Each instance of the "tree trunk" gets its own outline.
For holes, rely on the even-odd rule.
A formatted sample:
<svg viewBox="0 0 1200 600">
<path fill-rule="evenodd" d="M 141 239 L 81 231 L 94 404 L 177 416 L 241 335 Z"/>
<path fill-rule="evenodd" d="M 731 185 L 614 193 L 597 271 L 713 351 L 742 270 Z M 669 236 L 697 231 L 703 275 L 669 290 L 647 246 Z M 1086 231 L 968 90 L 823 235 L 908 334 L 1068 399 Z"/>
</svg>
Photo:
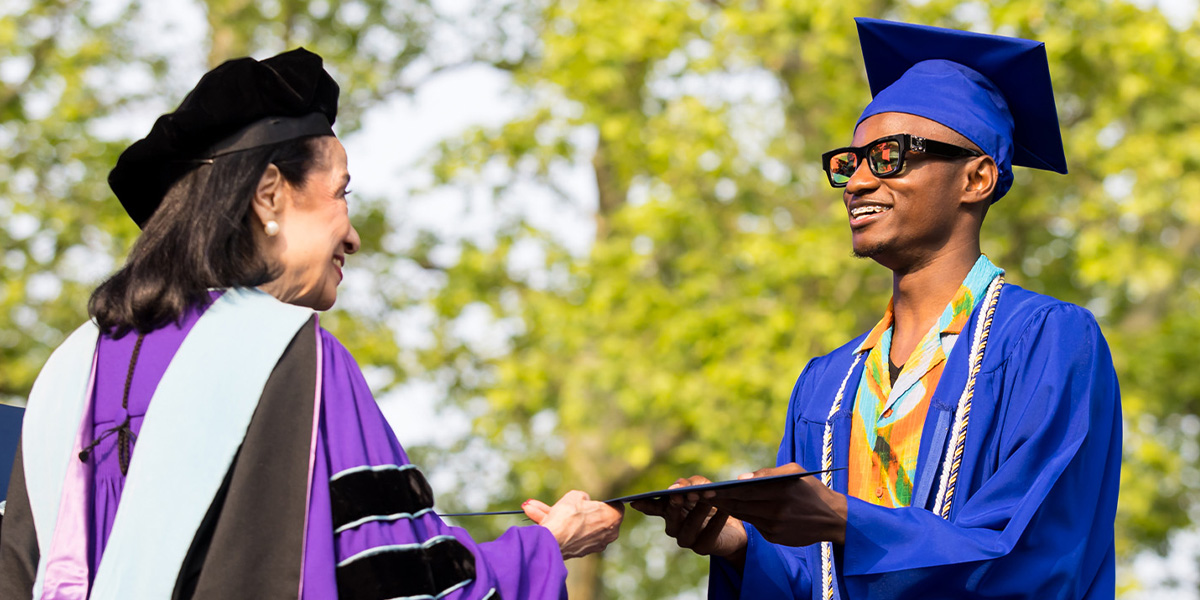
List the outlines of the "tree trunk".
<svg viewBox="0 0 1200 600">
<path fill-rule="evenodd" d="M 602 561 L 601 554 L 597 553 L 580 558 L 572 559 L 566 563 L 568 571 L 567 585 L 569 597 L 573 600 L 599 600 L 602 596 Z"/>
<path fill-rule="evenodd" d="M 601 136 L 597 142 L 597 147 L 593 156 L 592 163 L 597 185 L 598 197 L 598 205 L 595 217 L 596 223 L 596 229 L 595 240 L 599 241 L 607 238 L 610 230 L 609 221 L 612 215 L 625 203 L 627 190 L 622 186 L 611 158 L 609 146 Z"/>
<path fill-rule="evenodd" d="M 240 26 L 236 19 L 251 6 L 251 0 L 208 0 L 205 4 L 211 34 L 207 68 L 212 68 L 234 57 L 247 56 L 250 52 L 250 39 L 245 27 Z"/>
</svg>

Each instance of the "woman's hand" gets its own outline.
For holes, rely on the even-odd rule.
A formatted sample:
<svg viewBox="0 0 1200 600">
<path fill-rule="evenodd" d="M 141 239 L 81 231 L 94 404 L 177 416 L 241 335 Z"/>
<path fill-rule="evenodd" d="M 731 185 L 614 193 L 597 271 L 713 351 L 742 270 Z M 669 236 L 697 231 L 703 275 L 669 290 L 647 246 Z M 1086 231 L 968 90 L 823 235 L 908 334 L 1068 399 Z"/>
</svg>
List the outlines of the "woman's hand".
<svg viewBox="0 0 1200 600">
<path fill-rule="evenodd" d="M 530 519 L 550 530 L 558 542 L 564 559 L 580 557 L 603 550 L 618 537 L 624 509 L 620 503 L 615 506 L 591 500 L 584 491 L 569 491 L 552 507 L 532 498 L 522 505 L 525 513 Z"/>
</svg>

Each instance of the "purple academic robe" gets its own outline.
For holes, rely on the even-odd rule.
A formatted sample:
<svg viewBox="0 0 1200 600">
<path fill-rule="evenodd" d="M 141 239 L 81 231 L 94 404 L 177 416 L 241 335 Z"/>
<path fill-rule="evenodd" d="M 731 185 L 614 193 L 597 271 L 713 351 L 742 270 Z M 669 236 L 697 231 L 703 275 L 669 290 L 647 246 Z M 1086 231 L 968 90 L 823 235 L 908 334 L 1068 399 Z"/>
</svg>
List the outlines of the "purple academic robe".
<svg viewBox="0 0 1200 600">
<path fill-rule="evenodd" d="M 307 339 L 309 357 L 315 352 L 322 367 L 315 380 L 320 390 L 320 413 L 314 437 L 308 429 L 288 434 L 310 448 L 311 455 L 298 460 L 301 467 L 312 462 L 308 501 L 291 505 L 305 507 L 303 536 L 297 535 L 303 563 L 282 570 L 264 562 L 263 573 L 300 574 L 287 596 L 307 598 L 477 598 L 536 599 L 565 598 L 565 566 L 554 536 L 542 526 L 513 527 L 495 541 L 476 543 L 465 530 L 445 524 L 433 511 L 433 497 L 423 476 L 412 465 L 378 407 L 353 357 L 330 333 L 320 328 L 310 321 L 292 343 Z M 146 335 L 131 380 L 128 408 L 134 435 L 139 431 L 152 394 L 180 345 L 205 309 L 189 311 L 180 324 L 171 324 Z M 125 480 L 120 470 L 116 435 L 109 435 L 92 451 L 93 478 L 88 563 L 93 577 L 112 529 Z M 100 336 L 92 418 L 95 440 L 126 418 L 121 402 L 136 334 L 116 339 Z M 256 430 L 253 422 L 246 442 L 220 496 L 209 510 L 209 521 L 219 522 L 221 512 L 236 502 L 262 502 L 261 498 L 239 501 L 237 489 L 247 489 L 232 472 L 248 459 L 263 464 L 265 474 L 272 471 L 270 452 L 258 452 L 249 447 Z M 192 582 L 186 582 L 189 568 L 185 563 L 175 597 L 192 597 L 200 567 L 192 568 Z M 222 538 L 219 524 L 215 539 L 198 536 L 191 554 L 213 554 Z M 246 540 L 245 519 L 232 545 L 255 544 L 272 553 L 271 540 Z M 295 390 L 295 413 L 313 404 L 313 388 Z M 312 418 L 310 411 L 291 425 Z M 277 493 L 269 490 L 255 496 Z"/>
<path fill-rule="evenodd" d="M 844 599 L 971 598 L 1034 598 L 1101 599 L 1115 596 L 1114 522 L 1120 478 L 1122 424 L 1118 384 L 1107 344 L 1093 316 L 1082 308 L 1008 284 L 1002 289 L 975 390 L 955 500 L 948 521 L 932 513 L 933 493 L 927 506 L 887 508 L 849 497 L 845 545 L 833 547 L 837 597 Z M 833 467 L 847 466 L 852 405 L 830 415 L 832 402 L 854 360 L 854 351 L 865 335 L 808 364 L 793 389 L 777 464 L 795 462 L 809 470 L 821 468 L 823 436 L 827 422 L 833 426 Z M 791 547 L 770 543 L 749 524 L 745 570 L 739 571 L 723 558 L 712 559 L 709 596 L 715 599 L 816 599 L 821 597 L 821 546 Z M 933 442 L 940 415 L 953 412 L 967 380 L 970 342 L 982 308 L 980 304 L 950 356 L 935 392 L 923 433 L 917 469 L 940 466 L 945 447 Z M 847 493 L 846 470 L 833 475 L 833 490 Z M 863 365 L 859 360 L 848 381 L 860 382 Z"/>
</svg>

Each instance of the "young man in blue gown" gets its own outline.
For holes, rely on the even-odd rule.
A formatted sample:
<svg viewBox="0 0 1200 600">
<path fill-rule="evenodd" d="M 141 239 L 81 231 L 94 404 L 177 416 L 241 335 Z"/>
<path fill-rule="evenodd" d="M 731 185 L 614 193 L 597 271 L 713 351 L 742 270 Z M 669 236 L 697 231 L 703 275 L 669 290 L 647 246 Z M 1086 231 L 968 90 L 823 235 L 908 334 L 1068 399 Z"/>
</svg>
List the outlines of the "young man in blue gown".
<svg viewBox="0 0 1200 600">
<path fill-rule="evenodd" d="M 857 20 L 873 98 L 856 125 L 851 146 L 826 153 L 821 160 L 831 185 L 842 190 L 855 252 L 893 271 L 893 297 L 881 321 L 869 332 L 805 366 L 792 393 L 777 464 L 744 477 L 833 469 L 820 475 L 634 505 L 666 519 L 667 532 L 683 546 L 712 557 L 710 598 L 1112 598 L 1115 592 L 1114 532 L 1121 459 L 1121 415 L 1118 385 L 1107 344 L 1093 316 L 1083 308 L 1007 284 L 1003 272 L 980 253 L 980 229 L 987 211 L 1010 190 L 1013 164 L 1067 173 L 1043 44 L 1033 41 L 867 19 Z M 706 483 L 697 475 L 676 485 Z"/>
</svg>

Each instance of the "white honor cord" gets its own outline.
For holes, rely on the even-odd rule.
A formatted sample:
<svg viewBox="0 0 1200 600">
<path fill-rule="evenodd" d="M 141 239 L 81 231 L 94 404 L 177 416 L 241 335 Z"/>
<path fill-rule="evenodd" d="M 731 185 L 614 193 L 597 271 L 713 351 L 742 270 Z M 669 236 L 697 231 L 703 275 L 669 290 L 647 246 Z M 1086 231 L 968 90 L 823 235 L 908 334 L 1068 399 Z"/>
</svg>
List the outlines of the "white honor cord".
<svg viewBox="0 0 1200 600">
<path fill-rule="evenodd" d="M 967 384 L 957 406 L 953 428 L 954 450 L 946 455 L 936 504 L 933 512 L 948 520 L 950 501 L 954 492 L 954 485 L 961 460 L 975 380 L 979 371 L 995 309 L 1004 280 L 1002 273 L 996 277 L 989 286 L 985 299 L 985 311 L 978 320 L 969 360 L 970 370 Z M 840 411 L 846 385 L 863 354 L 858 353 L 852 363 L 836 395 L 825 427 L 822 454 L 822 469 L 832 468 L 832 417 Z M 821 542 L 822 582 L 822 600 L 832 600 L 834 593 L 832 546 L 831 542 Z M 822 482 L 831 487 L 831 474 L 822 474 Z"/>
<path fill-rule="evenodd" d="M 821 475 L 822 483 L 832 490 L 833 446 L 832 439 L 833 435 L 832 426 L 833 418 L 841 409 L 846 386 L 862 356 L 862 353 L 857 353 L 836 395 L 824 428 L 822 455 L 822 467 L 826 472 Z M 822 580 L 822 600 L 832 600 L 834 591 L 833 576 L 832 542 L 821 542 Z"/>
<path fill-rule="evenodd" d="M 948 520 L 960 466 L 965 447 L 965 442 L 976 378 L 981 368 L 982 360 L 999 296 L 1004 283 L 1004 277 L 1001 273 L 990 284 L 985 300 L 985 308 L 978 321 L 968 364 L 970 369 L 968 380 L 955 412 L 955 416 L 951 438 L 955 441 L 951 451 L 946 453 L 943 464 L 938 493 L 933 512 Z"/>
</svg>

